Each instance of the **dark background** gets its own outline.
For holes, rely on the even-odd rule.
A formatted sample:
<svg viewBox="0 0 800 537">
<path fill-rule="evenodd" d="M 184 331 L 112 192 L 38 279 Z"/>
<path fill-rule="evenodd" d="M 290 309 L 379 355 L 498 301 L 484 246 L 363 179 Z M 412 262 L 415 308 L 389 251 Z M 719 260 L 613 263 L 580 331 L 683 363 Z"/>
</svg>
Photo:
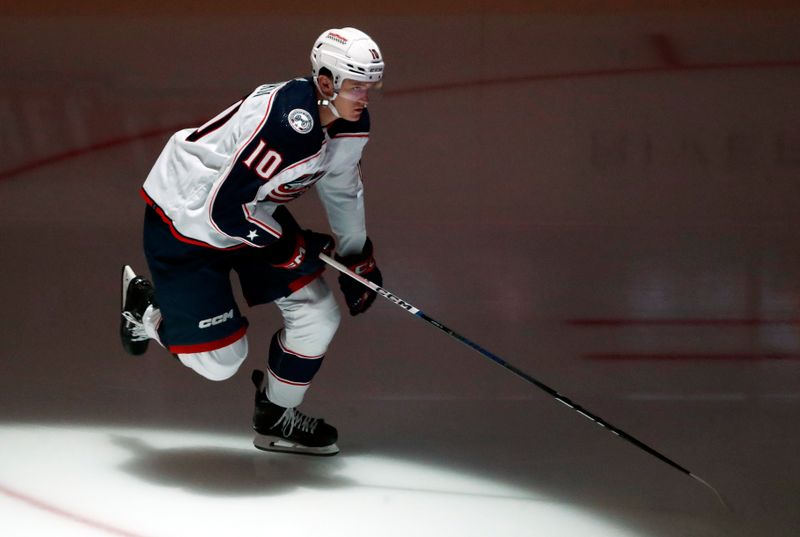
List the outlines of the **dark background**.
<svg viewBox="0 0 800 537">
<path fill-rule="evenodd" d="M 292 8 L 257 2 L 189 2 L 118 4 L 29 2 L 0 9 L 0 298 L 0 440 L 4 423 L 39 427 L 140 426 L 248 434 L 251 406 L 250 368 L 264 366 L 269 339 L 280 321 L 274 307 L 248 310 L 251 355 L 237 376 L 223 384 L 205 381 L 156 348 L 138 360 L 125 355 L 118 344 L 119 268 L 125 262 L 146 273 L 140 234 L 143 205 L 137 191 L 171 131 L 201 124 L 258 84 L 307 75 L 309 47 L 323 29 L 354 25 L 376 38 L 387 60 L 385 90 L 370 107 L 374 125 L 364 160 L 368 226 L 388 289 L 676 460 L 718 487 L 734 507 L 733 513 L 721 512 L 708 490 L 586 421 L 542 393 L 383 300 L 362 318 L 346 319 L 307 398 L 308 412 L 321 414 L 340 427 L 342 454 L 370 452 L 486 475 L 619 520 L 647 535 L 794 535 L 799 523 L 800 473 L 798 466 L 800 240 L 800 114 L 796 102 L 800 87 L 800 12 L 789 2 L 713 2 L 700 9 L 691 2 L 507 2 L 411 2 L 397 8 L 315 2 Z M 314 194 L 290 206 L 304 226 L 327 228 Z M 15 456 L 0 443 L 0 486 L 23 491 L 27 484 L 2 481 Z"/>
</svg>

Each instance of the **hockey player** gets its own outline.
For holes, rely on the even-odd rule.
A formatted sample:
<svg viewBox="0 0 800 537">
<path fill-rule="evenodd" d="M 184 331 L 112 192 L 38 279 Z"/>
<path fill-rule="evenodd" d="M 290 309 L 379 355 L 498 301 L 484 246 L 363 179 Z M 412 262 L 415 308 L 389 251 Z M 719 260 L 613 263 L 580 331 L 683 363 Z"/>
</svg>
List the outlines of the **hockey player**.
<svg viewBox="0 0 800 537">
<path fill-rule="evenodd" d="M 171 136 L 140 191 L 147 204 L 144 225 L 144 248 L 153 283 L 135 274 L 130 266 L 123 266 L 121 339 L 124 348 L 132 355 L 143 354 L 153 338 L 188 367 L 212 381 L 231 378 L 248 353 L 247 322 L 235 302 L 229 273 L 236 270 L 245 301 L 251 306 L 274 302 L 282 314 L 284 326 L 272 336 L 265 374 L 257 369 L 252 376 L 256 389 L 254 418 L 256 448 L 319 455 L 337 454 L 337 431 L 333 426 L 296 410 L 320 365 L 341 319 L 336 302 L 321 275 L 324 266 L 318 254 L 331 252 L 335 244 L 331 236 L 301 228 L 285 206 L 315 185 L 336 239 L 336 259 L 380 286 L 383 280 L 374 260 L 372 243 L 366 234 L 360 160 L 369 135 L 368 96 L 380 86 L 385 65 L 379 47 L 369 36 L 353 27 L 323 31 L 311 50 L 312 76 L 259 87 L 200 127 L 180 131 Z M 367 311 L 376 294 L 342 275 L 338 280 L 351 316 Z"/>
</svg>

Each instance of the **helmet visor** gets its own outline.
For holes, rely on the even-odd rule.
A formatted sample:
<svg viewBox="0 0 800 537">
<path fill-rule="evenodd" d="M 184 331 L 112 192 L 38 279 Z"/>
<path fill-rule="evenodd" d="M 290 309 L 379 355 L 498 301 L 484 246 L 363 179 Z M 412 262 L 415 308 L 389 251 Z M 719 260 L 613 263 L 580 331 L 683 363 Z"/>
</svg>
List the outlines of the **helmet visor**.
<svg viewBox="0 0 800 537">
<path fill-rule="evenodd" d="M 381 91 L 383 85 L 382 81 L 376 82 L 366 82 L 346 79 L 338 91 L 338 97 L 349 101 L 358 102 L 369 102 L 380 98 Z"/>
</svg>

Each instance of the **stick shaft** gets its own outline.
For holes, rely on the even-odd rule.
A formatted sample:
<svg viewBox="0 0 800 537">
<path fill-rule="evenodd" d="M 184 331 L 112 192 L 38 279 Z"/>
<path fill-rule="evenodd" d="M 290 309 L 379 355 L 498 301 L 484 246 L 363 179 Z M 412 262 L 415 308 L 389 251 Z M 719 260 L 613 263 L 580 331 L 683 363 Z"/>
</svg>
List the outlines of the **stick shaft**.
<svg viewBox="0 0 800 537">
<path fill-rule="evenodd" d="M 346 275 L 354 279 L 410 313 L 432 325 L 487 358 L 505 368 L 524 380 L 534 385 L 560 402 L 640 449 L 646 452 L 679 471 L 692 477 L 710 488 L 716 493 L 715 489 L 685 468 L 636 438 L 613 425 L 562 395 L 552 388 L 469 339 L 459 334 L 426 314 L 411 304 L 394 294 L 350 270 L 345 266 L 324 254 L 320 254 L 321 260 Z"/>
</svg>

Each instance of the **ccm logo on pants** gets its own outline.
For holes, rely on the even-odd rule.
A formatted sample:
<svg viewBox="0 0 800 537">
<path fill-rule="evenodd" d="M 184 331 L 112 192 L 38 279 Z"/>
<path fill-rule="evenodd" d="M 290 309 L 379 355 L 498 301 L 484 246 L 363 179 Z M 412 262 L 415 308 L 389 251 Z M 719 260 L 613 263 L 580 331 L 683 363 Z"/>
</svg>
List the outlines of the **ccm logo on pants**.
<svg viewBox="0 0 800 537">
<path fill-rule="evenodd" d="M 198 327 L 202 329 L 217 325 L 225 322 L 229 320 L 233 319 L 234 313 L 233 309 L 232 309 L 226 313 L 208 319 L 202 320 L 198 323 Z"/>
</svg>

